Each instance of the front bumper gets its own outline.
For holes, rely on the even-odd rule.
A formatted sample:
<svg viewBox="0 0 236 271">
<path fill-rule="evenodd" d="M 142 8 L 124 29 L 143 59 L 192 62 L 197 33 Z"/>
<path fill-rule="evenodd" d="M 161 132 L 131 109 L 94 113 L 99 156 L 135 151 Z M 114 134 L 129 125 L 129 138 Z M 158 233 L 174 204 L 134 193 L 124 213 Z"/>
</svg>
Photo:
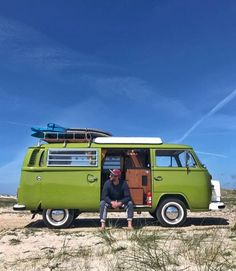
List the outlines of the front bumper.
<svg viewBox="0 0 236 271">
<path fill-rule="evenodd" d="M 13 210 L 17 211 L 26 210 L 26 209 L 25 205 L 16 204 L 13 206 Z"/>
<path fill-rule="evenodd" d="M 212 211 L 216 210 L 220 210 L 225 208 L 225 204 L 222 202 L 211 202 L 209 205 L 209 210 L 213 210 Z"/>
</svg>

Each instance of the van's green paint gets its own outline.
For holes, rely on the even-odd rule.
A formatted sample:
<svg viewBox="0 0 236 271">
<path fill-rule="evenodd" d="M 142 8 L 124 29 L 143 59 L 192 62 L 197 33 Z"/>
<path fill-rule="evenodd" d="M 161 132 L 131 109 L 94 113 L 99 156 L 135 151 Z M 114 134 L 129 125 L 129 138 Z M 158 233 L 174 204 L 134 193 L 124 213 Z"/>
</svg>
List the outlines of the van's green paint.
<svg viewBox="0 0 236 271">
<path fill-rule="evenodd" d="M 188 204 L 189 209 L 192 211 L 200 211 L 208 209 L 211 198 L 211 184 L 210 186 L 211 177 L 207 170 L 200 164 L 198 159 L 194 159 L 197 161 L 198 167 L 194 168 L 179 168 L 158 167 L 154 161 L 155 157 L 155 153 L 156 149 L 152 149 L 152 159 L 153 163 L 152 172 L 153 188 L 154 202 L 158 202 L 161 197 L 167 194 L 170 195 L 179 195 L 183 197 Z M 162 177 L 162 181 L 155 180 L 159 177 Z M 195 157 L 195 155 L 191 149 L 185 149 L 190 151 Z M 156 148 L 160 150 L 160 147 Z"/>
<path fill-rule="evenodd" d="M 95 211 L 99 211 L 101 176 L 101 149 L 122 148 L 127 149 L 144 148 L 150 150 L 151 165 L 152 193 L 152 207 L 147 207 L 141 210 L 154 211 L 162 198 L 173 195 L 182 199 L 191 211 L 205 211 L 209 210 L 209 204 L 211 200 L 211 177 L 206 168 L 203 167 L 191 147 L 185 145 L 163 144 L 158 145 L 122 144 L 106 144 L 70 143 L 66 144 L 66 148 L 94 148 L 98 150 L 98 165 L 91 167 L 61 167 L 47 166 L 47 153 L 49 148 L 65 148 L 64 144 L 57 144 L 53 143 L 29 148 L 25 157 L 22 169 L 20 184 L 18 190 L 18 203 L 26 206 L 27 210 L 55 209 L 78 209 L 82 212 Z M 197 164 L 197 168 L 163 168 L 156 166 L 155 155 L 155 150 L 174 149 L 188 150 L 193 156 Z M 29 165 L 30 158 L 34 150 L 38 150 L 34 165 Z M 161 176 L 162 181 L 155 180 Z"/>
</svg>

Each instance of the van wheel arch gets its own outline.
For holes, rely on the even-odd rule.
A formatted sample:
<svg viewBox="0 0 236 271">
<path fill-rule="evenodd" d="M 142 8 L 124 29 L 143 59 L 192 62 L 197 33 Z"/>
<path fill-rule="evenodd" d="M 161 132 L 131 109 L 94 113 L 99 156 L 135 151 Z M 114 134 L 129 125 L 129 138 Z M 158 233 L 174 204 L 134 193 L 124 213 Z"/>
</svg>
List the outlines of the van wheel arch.
<svg viewBox="0 0 236 271">
<path fill-rule="evenodd" d="M 181 201 L 185 204 L 185 207 L 189 210 L 190 208 L 188 202 L 184 196 L 179 194 L 168 194 L 170 195 L 165 195 L 161 196 L 161 197 L 157 205 L 156 209 L 157 209 L 159 204 L 161 204 L 161 202 L 167 199 L 172 198 L 173 200 L 173 198 L 177 199 Z"/>
<path fill-rule="evenodd" d="M 42 213 L 44 224 L 49 228 L 53 228 L 57 229 L 66 228 L 70 227 L 74 219 L 74 210 L 70 209 L 44 209 Z"/>
</svg>

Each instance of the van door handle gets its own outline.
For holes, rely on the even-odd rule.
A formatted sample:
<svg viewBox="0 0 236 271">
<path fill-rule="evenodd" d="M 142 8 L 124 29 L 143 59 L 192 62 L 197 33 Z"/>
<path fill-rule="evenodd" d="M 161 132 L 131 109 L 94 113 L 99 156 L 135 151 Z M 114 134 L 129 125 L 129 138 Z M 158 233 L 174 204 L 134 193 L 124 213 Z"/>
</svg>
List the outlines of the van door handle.
<svg viewBox="0 0 236 271">
<path fill-rule="evenodd" d="M 162 181 L 164 179 L 160 176 L 158 176 L 153 178 L 155 179 L 153 180 L 158 181 Z"/>
<path fill-rule="evenodd" d="M 98 178 L 92 175 L 88 174 L 87 177 L 87 181 L 90 183 L 96 182 L 98 179 Z"/>
</svg>

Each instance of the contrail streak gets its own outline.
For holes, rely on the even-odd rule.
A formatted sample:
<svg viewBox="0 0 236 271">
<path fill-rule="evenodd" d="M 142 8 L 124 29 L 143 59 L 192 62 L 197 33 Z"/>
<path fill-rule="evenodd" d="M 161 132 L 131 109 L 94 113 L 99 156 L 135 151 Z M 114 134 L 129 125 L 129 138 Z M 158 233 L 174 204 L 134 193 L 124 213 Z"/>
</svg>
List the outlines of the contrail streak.
<svg viewBox="0 0 236 271">
<path fill-rule="evenodd" d="M 231 101 L 236 95 L 236 89 L 233 91 L 221 101 L 212 109 L 205 115 L 201 118 L 188 130 L 187 131 L 177 142 L 181 142 L 191 134 L 203 121 L 214 114 Z"/>
<path fill-rule="evenodd" d="M 196 153 L 204 155 L 208 155 L 217 157 L 226 158 L 228 157 L 226 156 L 221 154 L 211 153 L 209 152 L 195 151 Z"/>
</svg>

